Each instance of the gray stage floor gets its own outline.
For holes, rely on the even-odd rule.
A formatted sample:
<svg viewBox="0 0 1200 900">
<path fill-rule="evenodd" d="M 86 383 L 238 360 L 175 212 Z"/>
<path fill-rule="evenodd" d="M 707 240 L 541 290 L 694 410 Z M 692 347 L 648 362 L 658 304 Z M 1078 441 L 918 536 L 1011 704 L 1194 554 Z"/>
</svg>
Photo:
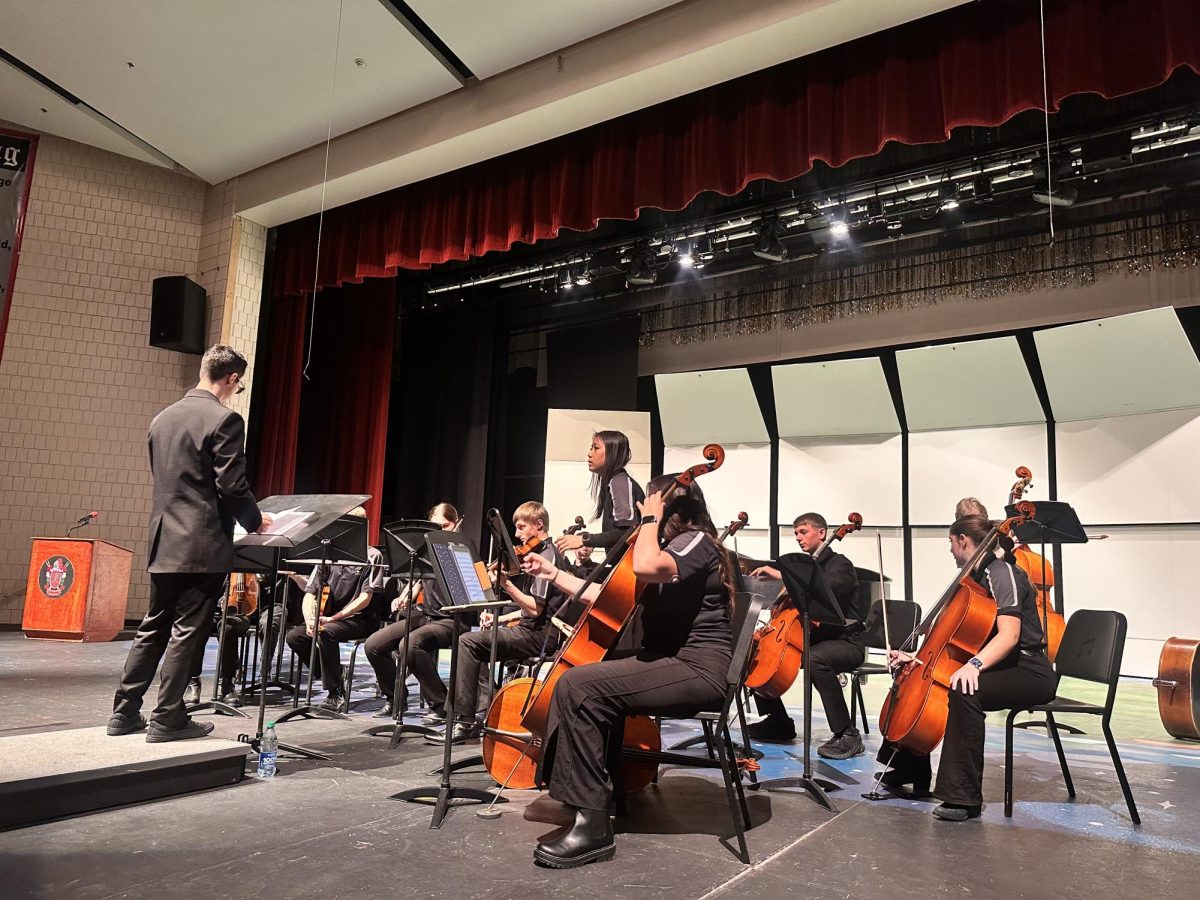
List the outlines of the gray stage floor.
<svg viewBox="0 0 1200 900">
<path fill-rule="evenodd" d="M 1051 744 L 1037 732 L 1018 735 L 1017 814 L 1009 821 L 1002 816 L 1002 733 L 993 721 L 989 733 L 986 795 L 991 802 L 980 821 L 958 825 L 934 821 L 928 804 L 897 801 L 873 804 L 860 798 L 872 771 L 868 756 L 821 768 L 820 774 L 844 785 L 834 796 L 839 812 L 828 813 L 802 794 L 750 795 L 754 826 L 748 835 L 753 863 L 744 867 L 720 842 L 732 835 L 720 779 L 677 769 L 665 771 L 661 784 L 631 798 L 631 814 L 620 822 L 616 860 L 565 873 L 532 864 L 532 845 L 563 821 L 559 804 L 534 792 L 517 792 L 498 821 L 480 820 L 469 807 L 453 811 L 441 831 L 429 830 L 430 809 L 388 800 L 395 791 L 436 781 L 424 774 L 440 760 L 440 750 L 415 737 L 389 753 L 386 740 L 360 734 L 372 721 L 362 712 L 347 722 L 306 721 L 281 725 L 281 737 L 332 754 L 330 763 L 284 760 L 274 781 L 248 780 L 237 786 L 0 833 L 0 895 L 8 898 L 207 897 L 359 897 L 383 894 L 435 898 L 637 897 L 641 898 L 930 896 L 1097 898 L 1191 893 L 1200 864 L 1200 746 L 1145 737 L 1122 739 L 1122 749 L 1145 825 L 1133 830 L 1096 731 L 1067 743 L 1080 798 L 1066 803 Z M 0 633 L 0 735 L 103 724 L 128 644 L 77 645 L 30 641 Z M 798 745 L 768 747 L 761 778 L 800 772 Z M 229 738 L 254 727 L 246 720 L 217 717 L 216 735 Z M 488 787 L 486 774 L 459 775 L 455 783 Z"/>
</svg>

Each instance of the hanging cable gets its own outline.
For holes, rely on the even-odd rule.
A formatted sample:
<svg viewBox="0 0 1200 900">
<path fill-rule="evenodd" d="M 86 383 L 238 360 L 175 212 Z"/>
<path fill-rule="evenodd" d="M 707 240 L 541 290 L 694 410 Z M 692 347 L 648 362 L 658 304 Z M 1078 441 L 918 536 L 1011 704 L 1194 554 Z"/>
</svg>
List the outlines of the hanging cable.
<svg viewBox="0 0 1200 900">
<path fill-rule="evenodd" d="M 312 295 L 312 307 L 310 315 L 308 345 L 305 364 L 302 374 L 306 380 L 310 380 L 308 373 L 311 363 L 315 333 L 315 316 L 317 301 L 320 255 L 324 216 L 332 131 L 332 122 L 335 105 L 337 70 L 340 52 L 340 35 L 342 23 L 344 0 L 339 0 L 339 9 L 335 41 L 335 50 L 332 69 L 330 97 L 327 121 L 327 135 L 326 139 L 317 232 Z"/>
<path fill-rule="evenodd" d="M 1049 214 L 1049 229 L 1050 243 L 1053 244 L 1055 239 L 1054 211 L 1050 135 L 1050 105 L 1048 87 L 1048 77 L 1046 47 L 1045 0 L 1039 0 L 1041 55 L 1043 88 L 1046 167 L 1048 208 Z"/>
</svg>

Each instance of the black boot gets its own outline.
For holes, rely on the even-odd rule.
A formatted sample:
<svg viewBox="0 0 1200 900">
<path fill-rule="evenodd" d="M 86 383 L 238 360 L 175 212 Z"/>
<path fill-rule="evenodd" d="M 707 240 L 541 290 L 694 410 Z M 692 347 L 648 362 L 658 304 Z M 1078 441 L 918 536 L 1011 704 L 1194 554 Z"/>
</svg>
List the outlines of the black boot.
<svg viewBox="0 0 1200 900">
<path fill-rule="evenodd" d="M 575 823 L 554 840 L 540 843 L 535 847 L 534 856 L 535 862 L 548 867 L 560 869 L 575 868 L 589 863 L 611 860 L 615 855 L 615 845 L 612 827 L 607 810 L 575 809 Z"/>
</svg>

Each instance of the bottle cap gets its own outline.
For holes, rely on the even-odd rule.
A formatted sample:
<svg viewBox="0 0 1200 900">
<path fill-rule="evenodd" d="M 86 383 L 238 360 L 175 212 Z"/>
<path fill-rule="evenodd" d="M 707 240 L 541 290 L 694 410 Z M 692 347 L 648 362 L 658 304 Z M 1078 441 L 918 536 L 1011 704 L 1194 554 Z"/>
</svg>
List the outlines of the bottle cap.
<svg viewBox="0 0 1200 900">
<path fill-rule="evenodd" d="M 274 727 L 275 723 L 274 721 L 271 721 L 267 723 L 267 727 L 272 728 Z"/>
</svg>

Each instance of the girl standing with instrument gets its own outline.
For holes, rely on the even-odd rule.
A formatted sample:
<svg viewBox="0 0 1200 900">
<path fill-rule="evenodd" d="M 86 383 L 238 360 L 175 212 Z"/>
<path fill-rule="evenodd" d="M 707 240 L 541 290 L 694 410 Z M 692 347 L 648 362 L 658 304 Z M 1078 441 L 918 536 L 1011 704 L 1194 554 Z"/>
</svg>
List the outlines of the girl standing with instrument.
<svg viewBox="0 0 1200 900">
<path fill-rule="evenodd" d="M 637 521 L 637 506 L 645 497 L 643 490 L 627 473 L 626 468 L 631 458 L 630 442 L 624 433 L 613 430 L 603 430 L 595 433 L 586 459 L 592 475 L 592 496 L 596 503 L 593 519 L 600 518 L 603 531 L 593 534 L 586 531 L 562 535 L 554 542 L 560 553 L 585 547 L 611 549 L 619 542 L 623 533 Z"/>
<path fill-rule="evenodd" d="M 977 560 L 973 570 L 962 573 L 980 586 L 995 603 L 995 624 L 981 649 L 951 675 L 948 716 L 934 796 L 943 801 L 933 815 L 947 821 L 964 821 L 981 815 L 984 760 L 985 712 L 1031 706 L 1052 700 L 1058 680 L 1044 652 L 1045 641 L 1033 588 L 1027 576 L 1016 567 L 1011 553 L 1013 544 L 1005 534 L 998 534 L 998 547 L 1004 551 L 1002 559 L 989 552 Z M 981 516 L 969 515 L 957 520 L 949 529 L 950 552 L 961 567 L 966 567 L 993 533 L 993 523 Z M 914 796 L 927 795 L 931 779 L 930 757 L 899 748 L 891 758 L 892 770 L 881 779 L 890 788 L 912 783 Z M 909 681 L 922 678 L 921 660 L 903 651 L 890 651 L 890 662 Z M 886 762 L 894 749 L 885 743 L 879 758 Z"/>
<path fill-rule="evenodd" d="M 660 476 L 649 483 L 650 495 L 640 505 L 642 525 L 631 550 L 636 581 L 646 585 L 638 601 L 642 614 L 642 647 L 634 657 L 610 659 L 569 669 L 555 686 L 542 754 L 542 774 L 551 796 L 575 811 L 574 824 L 554 839 L 537 844 L 535 861 L 554 868 L 570 868 L 614 857 L 615 845 L 608 810 L 614 787 L 606 765 L 609 730 L 628 715 L 717 708 L 723 699 L 730 656 L 730 613 L 733 591 L 731 562 L 716 541 L 716 533 L 700 489 L 693 481 L 664 505 L 663 493 L 671 487 L 675 476 Z M 532 553 L 523 564 L 527 572 L 550 578 L 555 586 L 570 593 L 579 589 L 583 581 Z M 592 601 L 601 588 L 593 584 L 583 595 Z"/>
</svg>

